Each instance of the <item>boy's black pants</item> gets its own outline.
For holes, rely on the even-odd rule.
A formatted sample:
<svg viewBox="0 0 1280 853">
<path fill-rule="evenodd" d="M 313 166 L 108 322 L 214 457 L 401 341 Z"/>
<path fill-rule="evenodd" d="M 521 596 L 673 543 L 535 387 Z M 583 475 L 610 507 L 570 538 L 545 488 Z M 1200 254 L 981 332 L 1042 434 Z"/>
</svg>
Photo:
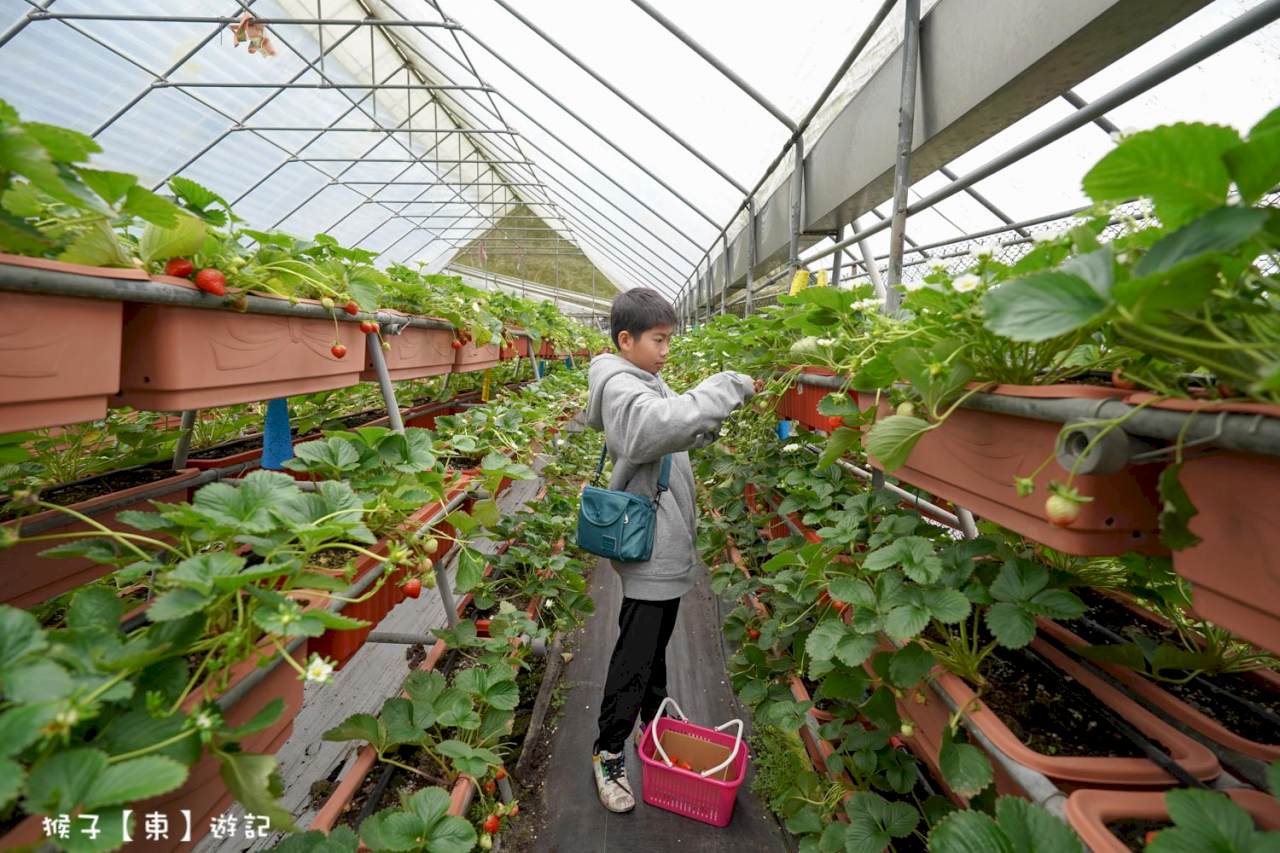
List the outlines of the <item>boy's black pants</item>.
<svg viewBox="0 0 1280 853">
<path fill-rule="evenodd" d="M 666 647 L 675 627 L 680 599 L 652 601 L 623 598 L 619 615 L 619 635 L 610 661 L 599 718 L 599 734 L 593 752 L 605 751 L 617 753 L 622 751 L 639 715 L 642 720 L 652 720 L 667 692 Z"/>
</svg>

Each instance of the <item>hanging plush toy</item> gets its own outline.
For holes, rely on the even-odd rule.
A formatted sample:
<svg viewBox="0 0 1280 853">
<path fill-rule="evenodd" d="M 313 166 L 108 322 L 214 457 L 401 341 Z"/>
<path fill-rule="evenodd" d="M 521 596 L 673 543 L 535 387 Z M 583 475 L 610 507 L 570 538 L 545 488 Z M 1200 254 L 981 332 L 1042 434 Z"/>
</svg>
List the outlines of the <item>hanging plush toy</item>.
<svg viewBox="0 0 1280 853">
<path fill-rule="evenodd" d="M 237 47 L 241 42 L 248 41 L 248 51 L 251 55 L 260 51 L 264 57 L 272 57 L 276 55 L 276 51 L 270 39 L 266 34 L 265 25 L 253 23 L 253 17 L 248 13 L 244 13 L 238 23 L 229 26 L 235 35 L 235 46 Z"/>
</svg>

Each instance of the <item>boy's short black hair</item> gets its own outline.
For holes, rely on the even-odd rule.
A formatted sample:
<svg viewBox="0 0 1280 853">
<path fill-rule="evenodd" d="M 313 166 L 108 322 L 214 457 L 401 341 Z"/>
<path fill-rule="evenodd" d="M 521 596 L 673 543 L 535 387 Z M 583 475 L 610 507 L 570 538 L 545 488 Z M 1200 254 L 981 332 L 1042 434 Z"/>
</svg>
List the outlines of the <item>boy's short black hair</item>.
<svg viewBox="0 0 1280 853">
<path fill-rule="evenodd" d="M 619 337 L 622 331 L 628 331 L 633 339 L 658 326 L 676 326 L 677 316 L 672 306 L 658 291 L 648 288 L 636 288 L 622 293 L 613 300 L 610 315 L 610 333 L 616 348 L 619 346 Z"/>
</svg>

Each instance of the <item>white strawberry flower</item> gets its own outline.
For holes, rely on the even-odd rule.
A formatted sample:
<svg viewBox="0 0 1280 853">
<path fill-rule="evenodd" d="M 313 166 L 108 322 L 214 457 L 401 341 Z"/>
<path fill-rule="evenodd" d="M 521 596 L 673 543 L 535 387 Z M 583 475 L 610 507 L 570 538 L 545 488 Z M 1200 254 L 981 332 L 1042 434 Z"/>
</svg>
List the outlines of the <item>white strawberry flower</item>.
<svg viewBox="0 0 1280 853">
<path fill-rule="evenodd" d="M 935 272 L 943 272 L 948 268 L 948 264 L 947 260 L 940 257 L 933 257 L 928 260 L 928 267 Z"/>
<path fill-rule="evenodd" d="M 783 452 L 792 453 L 790 452 L 795 452 L 801 449 L 801 445 L 798 443 L 789 443 L 782 448 Z"/>
<path fill-rule="evenodd" d="M 330 682 L 334 669 L 334 665 L 320 657 L 318 653 L 314 653 L 312 658 L 305 670 L 305 681 L 322 684 Z"/>
<path fill-rule="evenodd" d="M 902 285 L 907 292 L 915 292 L 925 288 L 927 286 L 925 282 L 921 280 L 915 280 L 911 281 L 906 281 L 902 282 Z"/>
<path fill-rule="evenodd" d="M 995 242 L 985 242 L 972 246 L 969 251 L 970 257 L 975 260 L 981 260 L 993 257 L 997 251 L 1001 248 L 999 243 Z"/>
<path fill-rule="evenodd" d="M 877 311 L 880 306 L 880 301 L 874 297 L 870 297 L 858 301 L 852 304 L 851 308 L 856 311 Z"/>
<path fill-rule="evenodd" d="M 977 275 L 971 274 L 965 274 L 953 280 L 952 285 L 953 289 L 959 293 L 967 293 L 975 290 L 982 281 Z"/>
<path fill-rule="evenodd" d="M 1035 243 L 1040 244 L 1054 242 L 1061 238 L 1065 233 L 1059 229 L 1047 229 L 1041 231 L 1035 232 L 1032 236 Z"/>
</svg>

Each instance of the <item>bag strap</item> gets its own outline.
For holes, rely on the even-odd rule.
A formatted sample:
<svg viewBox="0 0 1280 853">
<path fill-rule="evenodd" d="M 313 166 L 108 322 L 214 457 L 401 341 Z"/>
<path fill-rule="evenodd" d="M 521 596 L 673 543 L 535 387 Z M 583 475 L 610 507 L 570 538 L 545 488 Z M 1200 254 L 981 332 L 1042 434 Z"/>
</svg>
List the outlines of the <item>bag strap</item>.
<svg viewBox="0 0 1280 853">
<path fill-rule="evenodd" d="M 603 468 L 606 460 L 608 451 L 606 443 L 602 450 L 596 473 L 592 481 L 593 486 L 598 485 L 598 484 L 603 472 Z"/>
<path fill-rule="evenodd" d="M 659 502 L 662 493 L 669 489 L 669 480 L 672 464 L 672 458 L 671 454 L 664 455 L 659 478 L 657 482 L 657 492 L 655 498 L 655 503 Z"/>
<path fill-rule="evenodd" d="M 669 482 L 672 463 L 672 458 L 671 454 L 664 455 L 657 486 L 657 492 L 655 496 L 655 504 L 659 501 L 662 494 L 669 489 Z M 598 485 L 608 453 L 607 442 L 602 450 L 596 473 L 591 485 Z"/>
</svg>

